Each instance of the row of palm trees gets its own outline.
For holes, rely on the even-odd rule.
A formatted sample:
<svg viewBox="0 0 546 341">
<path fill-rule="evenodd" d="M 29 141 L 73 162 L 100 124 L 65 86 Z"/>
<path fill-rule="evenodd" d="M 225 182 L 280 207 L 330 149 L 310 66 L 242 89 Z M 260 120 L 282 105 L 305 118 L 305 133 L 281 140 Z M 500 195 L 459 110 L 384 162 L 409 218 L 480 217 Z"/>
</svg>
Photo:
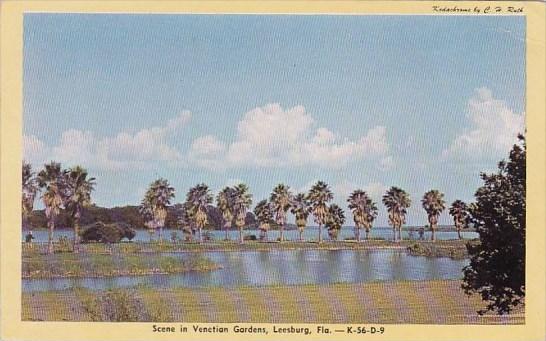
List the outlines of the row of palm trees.
<svg viewBox="0 0 546 341">
<path fill-rule="evenodd" d="M 273 223 L 280 228 L 280 242 L 284 241 L 284 233 L 289 212 L 294 215 L 296 225 L 299 231 L 299 240 L 303 242 L 303 233 L 307 225 L 308 217 L 312 214 L 318 227 L 318 240 L 320 244 L 323 240 L 322 233 L 323 227 L 327 228 L 330 238 L 335 239 L 346 219 L 343 209 L 334 203 L 330 204 L 333 199 L 333 194 L 329 186 L 324 181 L 317 181 L 310 189 L 308 193 L 293 194 L 289 186 L 281 183 L 274 187 L 269 197 L 258 202 L 253 211 L 259 224 L 259 228 L 267 241 L 267 233 Z M 252 196 L 247 185 L 242 183 L 237 185 L 224 187 L 216 197 L 216 205 L 222 214 L 226 240 L 229 240 L 229 232 L 234 223 L 239 232 L 239 241 L 243 243 L 243 230 L 245 226 L 245 219 L 252 205 Z M 178 214 L 178 223 L 190 236 L 194 230 L 198 233 L 199 242 L 202 242 L 202 229 L 208 225 L 207 209 L 215 200 L 208 186 L 203 183 L 190 188 Z M 161 178 L 153 182 L 149 187 L 141 203 L 140 211 L 148 226 L 153 231 L 159 229 L 159 239 L 166 219 L 167 209 L 175 195 L 175 189 L 171 187 L 166 179 Z M 352 213 L 355 225 L 355 240 L 361 242 L 361 230 L 365 229 L 365 238 L 369 240 L 369 233 L 378 214 L 377 205 L 364 190 L 358 189 L 351 193 L 348 199 L 348 206 Z M 411 204 L 410 195 L 401 188 L 392 187 L 382 196 L 382 202 L 387 207 L 389 224 L 393 227 L 394 241 L 402 240 L 401 230 L 406 221 L 407 211 Z M 443 193 L 436 190 L 430 190 L 424 194 L 421 203 L 427 214 L 433 241 L 438 225 L 438 218 L 446 207 Z M 452 215 L 460 239 L 462 230 L 468 223 L 468 207 L 463 201 L 455 200 L 448 211 Z"/>
<path fill-rule="evenodd" d="M 74 227 L 74 252 L 79 252 L 79 240 L 80 220 L 83 209 L 91 204 L 91 193 L 94 189 L 95 183 L 95 178 L 89 177 L 87 172 L 84 168 L 77 166 L 63 170 L 60 163 L 52 162 L 45 164 L 43 169 L 36 174 L 33 171 L 29 163 L 23 162 L 22 169 L 22 215 L 23 227 L 27 224 L 30 215 L 33 209 L 35 199 L 39 192 L 45 208 L 45 213 L 48 223 L 48 252 L 53 254 L 53 233 L 55 226 L 56 217 L 60 214 L 62 208 L 71 216 Z"/>
<path fill-rule="evenodd" d="M 40 193 L 48 223 L 48 252 L 53 253 L 53 234 L 56 218 L 62 209 L 66 210 L 71 217 L 74 225 L 74 251 L 79 252 L 79 233 L 82 210 L 91 204 L 91 194 L 95 186 L 95 178 L 90 177 L 84 168 L 77 166 L 63 170 L 60 164 L 52 161 L 35 175 L 29 163 L 23 162 L 22 173 L 22 216 L 24 227 L 33 208 L 36 196 Z M 299 234 L 299 240 L 303 242 L 303 233 L 310 215 L 314 216 L 314 222 L 319 226 L 318 235 L 319 244 L 323 241 L 322 233 L 323 227 L 327 228 L 330 238 L 336 239 L 339 231 L 346 220 L 343 209 L 334 203 L 330 203 L 333 199 L 333 194 L 327 183 L 318 180 L 307 193 L 293 193 L 288 185 L 280 184 L 274 187 L 268 199 L 259 201 L 253 211 L 259 223 L 259 227 L 267 240 L 267 232 L 273 223 L 280 228 L 280 242 L 284 241 L 284 232 L 289 211 L 294 215 Z M 216 197 L 216 206 L 222 213 L 227 240 L 233 223 L 239 231 L 239 242 L 243 242 L 243 232 L 246 217 L 252 205 L 252 195 L 247 185 L 242 183 L 223 188 Z M 175 190 L 166 179 L 161 178 L 151 183 L 139 207 L 139 211 L 149 229 L 153 231 L 158 230 L 160 241 L 167 216 L 167 208 L 171 205 L 175 195 Z M 199 241 L 202 241 L 202 229 L 209 225 L 207 211 L 214 199 L 208 186 L 203 183 L 190 188 L 178 214 L 178 222 L 185 231 L 197 230 Z M 361 242 L 361 230 L 365 229 L 365 238 L 369 239 L 369 234 L 378 213 L 377 205 L 364 190 L 358 189 L 351 193 L 347 200 L 354 219 L 356 240 Z M 402 240 L 401 229 L 405 223 L 407 211 L 411 204 L 410 195 L 402 189 L 393 186 L 383 195 L 382 200 L 387 209 L 389 223 L 392 227 L 395 241 Z M 424 193 L 421 203 L 427 214 L 433 241 L 440 214 L 446 209 L 444 194 L 435 189 Z M 463 201 L 455 200 L 448 211 L 453 217 L 455 226 L 461 239 L 460 231 L 468 224 L 468 207 Z"/>
</svg>

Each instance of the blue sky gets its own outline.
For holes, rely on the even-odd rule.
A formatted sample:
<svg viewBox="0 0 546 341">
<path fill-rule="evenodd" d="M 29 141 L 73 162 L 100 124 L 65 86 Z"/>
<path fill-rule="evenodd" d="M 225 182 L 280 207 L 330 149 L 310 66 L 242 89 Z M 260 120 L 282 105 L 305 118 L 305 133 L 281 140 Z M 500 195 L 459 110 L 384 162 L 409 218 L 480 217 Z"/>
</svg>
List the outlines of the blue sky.
<svg viewBox="0 0 546 341">
<path fill-rule="evenodd" d="M 284 182 L 297 191 L 306 189 L 319 178 L 331 184 L 337 202 L 344 205 L 347 193 L 354 188 L 367 189 L 378 202 L 386 187 L 396 185 L 408 190 L 414 202 L 407 223 L 421 224 L 427 221 L 418 201 L 426 189 L 436 188 L 446 193 L 448 203 L 460 198 L 469 202 L 480 183 L 479 172 L 494 170 L 498 160 L 506 157 L 518 131 L 524 130 L 524 57 L 525 17 L 403 16 L 308 16 L 25 14 L 24 23 L 24 155 L 36 168 L 52 158 L 66 166 L 82 164 L 98 179 L 94 201 L 103 207 L 138 203 L 149 183 L 160 176 L 169 179 L 177 191 L 176 201 L 182 201 L 189 186 L 205 181 L 214 192 L 226 185 L 243 181 L 249 185 L 257 201 L 267 196 L 274 184 Z M 381 214 L 377 224 L 386 225 L 385 214 Z M 441 222 L 450 221 L 446 213 Z"/>
</svg>

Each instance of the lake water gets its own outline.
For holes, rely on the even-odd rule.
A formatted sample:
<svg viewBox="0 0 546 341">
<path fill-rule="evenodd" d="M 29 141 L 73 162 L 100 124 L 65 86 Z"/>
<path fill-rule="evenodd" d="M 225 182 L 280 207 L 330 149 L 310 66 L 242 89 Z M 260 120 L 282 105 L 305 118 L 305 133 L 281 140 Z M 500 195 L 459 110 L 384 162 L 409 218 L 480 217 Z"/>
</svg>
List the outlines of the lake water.
<svg viewBox="0 0 546 341">
<path fill-rule="evenodd" d="M 242 252 L 204 252 L 204 256 L 209 258 L 224 268 L 207 272 L 190 272 L 178 274 L 138 276 L 123 276 L 110 278 L 44 279 L 22 280 L 22 292 L 28 292 L 65 289 L 75 287 L 83 287 L 91 289 L 104 289 L 144 285 L 156 288 L 192 287 L 201 287 L 214 286 L 229 287 L 245 285 L 252 286 L 283 284 L 290 285 L 299 284 L 358 283 L 372 281 L 452 279 L 462 278 L 462 268 L 468 264 L 468 260 L 456 260 L 448 258 L 432 258 L 411 256 L 402 250 L 338 250 L 334 251 L 316 250 L 290 250 L 292 251 Z M 185 253 L 179 254 L 169 254 L 169 256 L 184 259 L 195 255 Z"/>
<path fill-rule="evenodd" d="M 393 233 L 391 228 L 383 227 L 372 228 L 370 233 L 370 237 L 387 239 L 389 240 L 393 238 Z M 306 240 L 318 240 L 318 227 L 307 227 L 302 237 Z M 48 242 L 48 230 L 33 230 L 34 242 Z M 458 239 L 456 231 L 437 231 L 436 238 L 440 240 L 453 239 Z M 354 229 L 351 227 L 344 227 L 340 230 L 338 240 L 342 240 L 350 237 L 354 237 Z M 69 229 L 60 229 L 54 231 L 54 240 L 58 240 L 61 235 L 69 238 L 73 238 L 73 230 Z M 136 235 L 133 241 L 150 241 L 150 235 L 147 230 L 136 230 Z M 180 230 L 168 229 L 163 229 L 163 238 L 169 241 L 173 232 L 180 238 L 184 237 Z M 284 235 L 286 240 L 298 240 L 300 233 L 296 230 L 285 230 Z M 217 230 L 203 232 L 209 233 L 214 240 L 223 240 L 226 232 Z M 419 235 L 416 231 L 412 232 L 403 229 L 402 234 L 403 239 L 418 239 Z M 463 238 L 468 239 L 478 238 L 478 232 L 466 231 L 462 233 Z M 272 230 L 268 232 L 268 239 L 273 240 L 278 238 L 280 234 L 278 230 Z M 240 233 L 236 230 L 229 230 L 229 237 L 233 240 L 238 240 Z M 258 237 L 260 232 L 256 230 L 244 230 L 242 235 L 255 235 Z M 322 232 L 324 240 L 328 240 L 328 235 L 325 228 Z M 430 239 L 430 232 L 426 231 L 424 237 L 426 239 Z M 158 238 L 157 232 L 152 236 L 153 240 Z M 361 235 L 364 239 L 364 231 L 362 230 Z M 23 240 L 26 233 L 23 230 Z"/>
</svg>

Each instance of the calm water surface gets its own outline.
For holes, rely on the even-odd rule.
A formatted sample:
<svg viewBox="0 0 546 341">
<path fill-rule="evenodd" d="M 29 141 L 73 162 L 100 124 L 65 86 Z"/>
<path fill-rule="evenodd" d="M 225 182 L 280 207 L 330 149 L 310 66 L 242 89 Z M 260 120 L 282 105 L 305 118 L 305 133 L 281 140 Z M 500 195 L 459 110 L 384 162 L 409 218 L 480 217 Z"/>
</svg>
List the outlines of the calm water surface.
<svg viewBox="0 0 546 341">
<path fill-rule="evenodd" d="M 290 250 L 292 251 L 220 252 L 204 252 L 204 256 L 209 258 L 224 268 L 207 272 L 190 272 L 179 274 L 139 276 L 124 276 L 109 278 L 43 279 L 23 280 L 23 291 L 27 292 L 65 289 L 75 287 L 83 287 L 91 289 L 105 289 L 118 287 L 132 287 L 138 285 L 144 285 L 157 288 L 196 287 L 216 286 L 229 287 L 245 285 L 252 286 L 283 284 L 291 285 L 299 284 L 357 283 L 373 281 L 405 280 L 456 279 L 462 278 L 462 268 L 468 264 L 468 260 L 455 260 L 448 258 L 433 258 L 410 256 L 402 250 L 338 250 L 334 251 L 316 250 Z M 169 256 L 183 259 L 194 256 L 191 254 L 169 254 Z"/>
</svg>

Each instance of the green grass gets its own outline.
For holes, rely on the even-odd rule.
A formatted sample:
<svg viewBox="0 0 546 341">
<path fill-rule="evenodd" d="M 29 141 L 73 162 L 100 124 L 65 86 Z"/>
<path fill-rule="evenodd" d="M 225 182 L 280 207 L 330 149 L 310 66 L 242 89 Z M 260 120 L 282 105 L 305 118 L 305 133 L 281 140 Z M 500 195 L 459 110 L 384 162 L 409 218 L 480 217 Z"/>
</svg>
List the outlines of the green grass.
<svg viewBox="0 0 546 341">
<path fill-rule="evenodd" d="M 466 252 L 466 243 L 470 242 L 474 243 L 478 241 L 460 240 L 438 240 L 434 242 L 428 241 L 422 241 L 406 240 L 399 242 L 375 239 L 358 242 L 349 240 L 343 241 L 326 241 L 320 244 L 315 241 L 308 241 L 300 242 L 296 241 L 274 242 L 246 241 L 241 244 L 235 241 L 211 241 L 200 244 L 196 242 L 179 242 L 173 243 L 169 241 L 157 242 L 125 242 L 113 244 L 90 243 L 81 245 L 81 253 L 106 254 L 118 254 L 172 252 L 195 252 L 218 251 L 258 251 L 307 249 L 312 250 L 329 250 L 350 249 L 359 250 L 389 248 L 405 249 L 409 247 L 413 248 L 415 254 L 434 257 L 439 256 L 452 256 L 457 257 Z M 23 242 L 23 255 L 46 253 L 47 243 L 35 243 L 31 245 Z M 60 251 L 63 246 L 55 243 L 55 251 Z"/>
<path fill-rule="evenodd" d="M 78 254 L 70 253 L 59 253 L 50 255 L 33 253 L 29 254 L 24 253 L 22 260 L 22 278 L 29 278 L 82 277 L 105 277 L 127 275 L 138 275 L 178 273 L 189 271 L 207 271 L 217 269 L 218 265 L 206 257 L 199 255 L 193 255 L 187 259 L 183 260 L 170 256 L 158 254 L 104 254 L 82 253 Z"/>
<path fill-rule="evenodd" d="M 350 284 L 244 287 L 228 289 L 219 287 L 207 288 L 181 288 L 156 290 L 148 287 L 95 292 L 83 289 L 29 293 L 22 293 L 22 319 L 26 321 L 35 320 L 62 321 L 87 321 L 112 320 L 145 321 L 215 322 L 286 323 L 308 322 L 313 323 L 364 323 L 455 324 L 524 324 L 524 308 L 520 307 L 510 315 L 500 317 L 492 314 L 480 316 L 475 312 L 485 306 L 478 296 L 467 297 L 460 288 L 460 281 L 446 280 L 374 282 L 360 284 Z M 337 298 L 342 315 L 337 315 L 332 307 L 333 296 Z M 244 304 L 235 304 L 228 292 L 243 298 Z M 311 311 L 316 321 L 302 321 L 306 311 Z M 136 315 L 127 314 L 128 309 L 139 307 L 140 313 Z M 242 314 L 248 317 L 241 321 Z"/>
<path fill-rule="evenodd" d="M 472 240 L 470 241 L 466 241 L 466 243 L 457 243 L 427 242 L 415 242 L 411 244 L 407 247 L 407 250 L 410 255 L 432 257 L 447 257 L 455 259 L 462 259 L 468 257 L 468 252 L 465 245 L 467 244 L 475 245 L 480 242 L 477 240 Z"/>
</svg>

